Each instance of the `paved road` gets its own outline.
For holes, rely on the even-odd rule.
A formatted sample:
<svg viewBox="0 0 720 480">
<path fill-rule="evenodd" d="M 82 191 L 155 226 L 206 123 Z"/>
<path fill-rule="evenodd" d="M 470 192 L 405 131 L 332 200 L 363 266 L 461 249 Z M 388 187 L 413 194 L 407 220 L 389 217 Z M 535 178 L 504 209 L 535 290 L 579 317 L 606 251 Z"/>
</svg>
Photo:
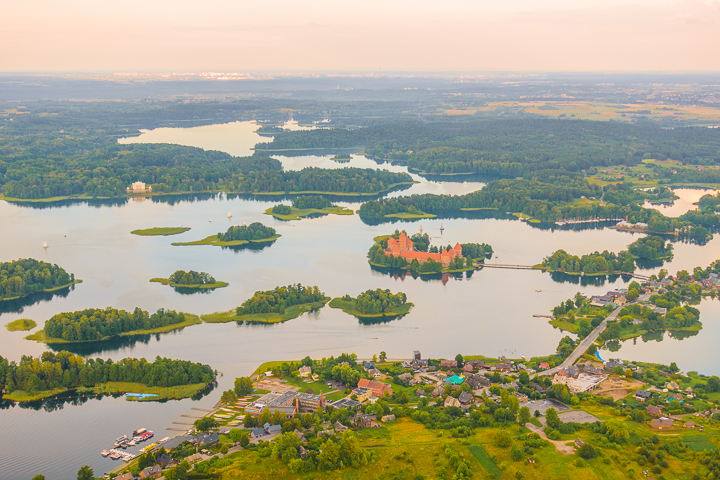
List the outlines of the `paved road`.
<svg viewBox="0 0 720 480">
<path fill-rule="evenodd" d="M 640 296 L 637 300 L 618 307 L 607 317 L 586 337 L 585 337 L 572 353 L 568 356 L 562 364 L 556 367 L 541 372 L 537 375 L 548 376 L 554 376 L 558 371 L 574 364 L 580 356 L 586 352 L 590 345 L 594 343 L 602 332 L 606 329 L 608 321 L 614 321 L 622 308 L 628 305 L 646 302 L 649 298 L 650 294 L 645 294 Z"/>
</svg>

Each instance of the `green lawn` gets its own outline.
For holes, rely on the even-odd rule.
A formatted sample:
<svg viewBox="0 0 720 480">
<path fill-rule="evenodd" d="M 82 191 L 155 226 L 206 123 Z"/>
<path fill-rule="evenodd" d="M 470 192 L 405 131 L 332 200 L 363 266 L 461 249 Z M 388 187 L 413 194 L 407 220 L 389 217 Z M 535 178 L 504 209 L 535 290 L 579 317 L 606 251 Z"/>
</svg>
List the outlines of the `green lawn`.
<svg viewBox="0 0 720 480">
<path fill-rule="evenodd" d="M 252 323 L 278 323 L 293 319 L 298 317 L 304 313 L 321 308 L 331 299 L 326 296 L 324 301 L 306 304 L 296 305 L 286 308 L 284 314 L 274 313 L 251 314 L 237 315 L 235 310 L 204 315 L 201 317 L 204 322 L 211 323 L 224 323 L 234 321 L 242 321 Z"/>
<path fill-rule="evenodd" d="M 482 445 L 474 445 L 472 446 L 468 446 L 468 448 L 472 454 L 478 461 L 488 473 L 494 476 L 494 478 L 501 478 L 502 472 L 498 466 L 494 463 Z"/>
<path fill-rule="evenodd" d="M 202 245 L 225 246 L 238 246 L 250 243 L 267 243 L 274 242 L 282 235 L 277 234 L 272 237 L 266 239 L 250 240 L 222 241 L 218 239 L 217 235 L 212 235 L 201 240 L 189 242 L 177 242 L 171 244 L 174 246 L 189 246 Z"/>
<path fill-rule="evenodd" d="M 131 234 L 142 236 L 166 236 L 179 234 L 190 230 L 190 227 L 153 227 L 155 228 L 141 229 L 131 231 Z"/>
</svg>

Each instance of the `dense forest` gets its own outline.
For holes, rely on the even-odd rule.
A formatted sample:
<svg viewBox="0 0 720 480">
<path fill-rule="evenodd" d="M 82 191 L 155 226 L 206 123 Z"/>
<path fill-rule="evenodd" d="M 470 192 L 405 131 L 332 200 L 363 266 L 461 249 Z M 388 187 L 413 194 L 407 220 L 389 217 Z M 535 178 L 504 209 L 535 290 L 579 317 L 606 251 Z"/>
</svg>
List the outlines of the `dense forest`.
<svg viewBox="0 0 720 480">
<path fill-rule="evenodd" d="M 138 307 L 131 313 L 109 307 L 105 309 L 88 309 L 80 311 L 61 313 L 52 317 L 45 323 L 44 330 L 47 337 L 65 340 L 71 342 L 95 341 L 133 331 L 140 330 L 149 330 L 182 323 L 186 320 L 185 315 L 171 310 L 160 309 L 155 313 L 150 315 Z"/>
<path fill-rule="evenodd" d="M 232 226 L 224 233 L 218 233 L 217 237 L 221 241 L 227 242 L 243 240 L 247 241 L 267 239 L 276 235 L 276 231 L 271 227 L 267 227 L 257 221 L 247 226 Z"/>
<path fill-rule="evenodd" d="M 295 305 L 308 304 L 325 300 L 325 294 L 319 291 L 318 286 L 306 287 L 299 284 L 277 287 L 273 290 L 265 291 L 258 291 L 235 310 L 237 315 L 265 313 L 284 313 L 286 308 Z"/>
<path fill-rule="evenodd" d="M 29 258 L 6 262 L 0 262 L 0 301 L 18 297 L 24 297 L 42 291 L 68 285 L 75 281 L 74 274 L 69 274 L 62 268 L 57 265 Z"/>
<path fill-rule="evenodd" d="M 639 239 L 628 246 L 628 251 L 637 258 L 644 260 L 656 260 L 670 258 L 673 256 L 673 247 L 672 243 L 658 236 L 647 236 Z"/>
<path fill-rule="evenodd" d="M 60 353 L 44 352 L 39 359 L 23 355 L 19 363 L 8 361 L 0 356 L 0 391 L 4 387 L 8 394 L 16 390 L 21 390 L 32 394 L 48 390 L 64 388 L 91 387 L 101 383 L 112 382 L 127 382 L 138 383 L 151 387 L 170 387 L 197 384 L 209 384 L 215 380 L 216 374 L 210 366 L 192 362 L 158 357 L 151 363 L 144 359 L 127 358 L 118 361 L 86 358 L 62 350 Z"/>
<path fill-rule="evenodd" d="M 400 307 L 407 303 L 407 298 L 405 294 L 401 292 L 394 295 L 389 289 L 377 289 L 373 290 L 371 289 L 359 294 L 355 300 L 347 294 L 341 300 L 348 302 L 354 301 L 355 310 L 359 311 L 360 313 L 372 315 L 395 311 Z"/>
<path fill-rule="evenodd" d="M 204 272 L 197 272 L 192 270 L 188 272 L 182 270 L 178 270 L 169 277 L 170 283 L 178 285 L 198 285 L 215 284 L 216 282 L 215 278 Z"/>
<path fill-rule="evenodd" d="M 313 167 L 309 167 L 299 171 L 274 171 L 266 170 L 249 172 L 238 182 L 238 191 L 251 193 L 270 192 L 290 193 L 295 192 L 322 192 L 356 194 L 375 194 L 387 191 L 395 185 L 403 183 L 412 183 L 412 178 L 406 173 L 398 173 L 385 170 L 362 169 L 358 168 L 325 169 Z"/>
<path fill-rule="evenodd" d="M 611 252 L 605 251 L 601 253 L 597 252 L 580 257 L 571 255 L 563 250 L 558 250 L 548 257 L 544 259 L 541 265 L 553 271 L 560 271 L 570 273 L 601 274 L 613 274 L 617 272 L 634 272 L 636 268 L 633 256 L 627 251 L 621 251 L 617 255 Z"/>
<path fill-rule="evenodd" d="M 297 197 L 292 200 L 292 203 L 295 208 L 302 209 L 320 209 L 327 208 L 333 206 L 332 202 L 328 199 L 321 196 L 314 195 L 312 196 L 303 196 Z"/>
<path fill-rule="evenodd" d="M 400 213 L 419 213 L 471 215 L 461 209 L 495 209 L 499 212 L 518 212 L 544 222 L 552 222 L 565 220 L 600 219 L 625 219 L 634 224 L 640 222 L 646 223 L 648 231 L 673 233 L 675 229 L 681 229 L 680 235 L 699 241 L 706 241 L 710 235 L 708 230 L 716 230 L 720 224 L 720 216 L 708 212 L 709 207 L 699 211 L 690 211 L 676 218 L 667 217 L 655 210 L 640 206 L 652 193 L 635 190 L 629 184 L 609 185 L 603 188 L 587 181 L 582 175 L 547 170 L 534 173 L 530 178 L 506 179 L 491 181 L 481 190 L 464 195 L 445 195 L 423 194 L 374 200 L 364 203 L 360 209 L 360 217 L 370 219 L 380 219 L 389 214 Z M 604 195 L 604 203 L 587 200 L 599 199 Z M 705 206 L 711 202 L 706 199 Z"/>
<path fill-rule="evenodd" d="M 472 243 L 465 244 L 461 244 L 462 250 L 464 256 L 468 256 L 474 259 L 478 259 L 491 258 L 493 254 L 493 250 L 491 245 L 483 243 L 484 244 Z"/>
<path fill-rule="evenodd" d="M 309 148 L 364 148 L 366 153 L 381 159 L 404 160 L 411 169 L 434 174 L 449 173 L 475 173 L 516 177 L 532 171 L 546 169 L 564 169 L 575 173 L 593 166 L 622 165 L 633 165 L 646 158 L 671 159 L 694 164 L 720 164 L 720 137 L 714 131 L 698 127 L 690 127 L 668 130 L 651 123 L 642 124 L 544 119 L 455 119 L 429 123 L 415 122 L 395 123 L 351 130 L 336 129 L 288 132 L 277 135 L 271 143 L 259 144 L 256 148 L 288 149 Z"/>
</svg>

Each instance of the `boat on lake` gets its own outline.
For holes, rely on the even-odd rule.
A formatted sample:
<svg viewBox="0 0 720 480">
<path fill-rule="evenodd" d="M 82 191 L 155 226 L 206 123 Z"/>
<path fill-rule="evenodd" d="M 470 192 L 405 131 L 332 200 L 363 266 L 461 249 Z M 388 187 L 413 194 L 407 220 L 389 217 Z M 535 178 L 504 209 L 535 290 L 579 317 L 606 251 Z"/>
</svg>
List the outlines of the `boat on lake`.
<svg viewBox="0 0 720 480">
<path fill-rule="evenodd" d="M 101 454 L 103 457 L 106 457 L 111 453 L 107 450 L 103 450 L 102 449 Z"/>
<path fill-rule="evenodd" d="M 47 242 L 44 242 L 43 244 L 43 248 L 46 249 L 48 248 L 48 246 Z"/>
<path fill-rule="evenodd" d="M 232 216 L 231 212 L 228 212 L 227 218 L 229 219 L 233 217 Z"/>
</svg>

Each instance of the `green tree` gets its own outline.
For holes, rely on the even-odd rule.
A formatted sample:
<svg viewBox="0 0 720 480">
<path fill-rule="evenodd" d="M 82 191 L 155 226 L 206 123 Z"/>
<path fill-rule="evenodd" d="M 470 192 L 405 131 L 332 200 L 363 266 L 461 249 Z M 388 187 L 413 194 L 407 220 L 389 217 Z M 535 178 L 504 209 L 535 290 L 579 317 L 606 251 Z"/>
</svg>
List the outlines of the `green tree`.
<svg viewBox="0 0 720 480">
<path fill-rule="evenodd" d="M 240 377 L 235 379 L 234 385 L 234 389 L 235 393 L 238 397 L 244 397 L 252 393 L 254 389 L 252 381 L 249 377 Z"/>
<path fill-rule="evenodd" d="M 156 461 L 153 455 L 153 454 L 149 452 L 145 454 L 140 456 L 138 462 L 138 466 L 141 470 L 151 466 L 155 464 Z"/>
<path fill-rule="evenodd" d="M 595 450 L 590 444 L 586 443 L 579 448 L 577 452 L 578 456 L 579 456 L 584 459 L 590 459 L 594 458 L 597 454 Z"/>
<path fill-rule="evenodd" d="M 219 425 L 217 421 L 211 417 L 208 416 L 195 420 L 194 425 L 197 431 L 206 432 L 213 428 L 217 428 Z"/>
<path fill-rule="evenodd" d="M 497 446 L 502 448 L 506 448 L 510 446 L 512 442 L 510 435 L 507 431 L 501 430 L 496 433 L 494 437 L 494 441 Z"/>
<path fill-rule="evenodd" d="M 523 456 L 523 449 L 518 444 L 514 444 L 511 450 L 511 457 L 513 461 L 518 462 L 522 460 Z"/>
<path fill-rule="evenodd" d="M 525 371 L 524 370 L 520 372 L 518 380 L 522 385 L 526 385 L 530 383 L 530 379 L 529 374 Z"/>
<path fill-rule="evenodd" d="M 636 289 L 632 289 L 628 291 L 626 295 L 626 299 L 629 301 L 633 301 L 638 299 L 639 295 L 638 291 Z"/>
<path fill-rule="evenodd" d="M 94 480 L 95 478 L 93 469 L 90 466 L 86 465 L 80 468 L 77 473 L 77 480 Z"/>
<path fill-rule="evenodd" d="M 249 435 L 243 435 L 240 440 L 240 445 L 244 448 L 246 448 L 249 444 L 250 442 Z"/>
<path fill-rule="evenodd" d="M 226 405 L 231 403 L 235 403 L 237 400 L 237 396 L 234 391 L 235 390 L 227 390 L 225 391 L 224 391 L 221 397 L 221 402 Z"/>
<path fill-rule="evenodd" d="M 629 438 L 629 431 L 626 425 L 622 422 L 616 419 L 611 419 L 605 422 L 605 426 L 609 437 L 615 441 L 626 440 Z"/>
<path fill-rule="evenodd" d="M 463 361 L 463 357 L 461 354 L 457 354 L 455 358 L 456 361 L 458 365 L 458 367 L 462 367 Z"/>
<path fill-rule="evenodd" d="M 546 419 L 546 423 L 547 427 L 554 429 L 558 429 L 562 423 L 557 413 L 556 409 L 551 407 L 551 408 L 547 409 L 545 413 Z"/>
<path fill-rule="evenodd" d="M 530 409 L 526 406 L 524 406 L 519 409 L 519 414 L 518 423 L 523 426 L 531 420 L 531 416 Z"/>
<path fill-rule="evenodd" d="M 380 362 L 385 362 L 387 358 L 387 356 L 386 352 L 382 351 L 381 351 L 379 356 Z"/>
<path fill-rule="evenodd" d="M 717 376 L 713 376 L 707 379 L 706 390 L 710 392 L 716 392 L 720 391 L 720 380 Z"/>
<path fill-rule="evenodd" d="M 40 474 L 33 476 L 32 480 L 45 480 L 45 476 L 41 474 Z"/>
</svg>

